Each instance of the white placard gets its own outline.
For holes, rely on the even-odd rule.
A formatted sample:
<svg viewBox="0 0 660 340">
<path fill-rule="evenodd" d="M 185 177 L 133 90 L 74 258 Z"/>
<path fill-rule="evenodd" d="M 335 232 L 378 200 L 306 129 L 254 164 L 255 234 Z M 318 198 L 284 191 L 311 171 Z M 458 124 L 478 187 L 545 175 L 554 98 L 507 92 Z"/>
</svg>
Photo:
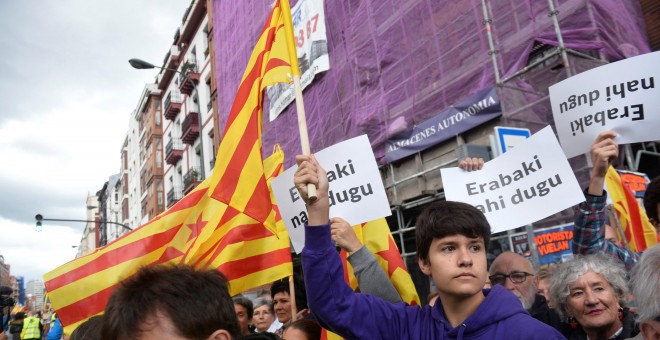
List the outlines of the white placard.
<svg viewBox="0 0 660 340">
<path fill-rule="evenodd" d="M 584 201 L 585 197 L 573 172 L 550 126 L 546 127 L 504 154 L 486 163 L 482 170 L 468 172 L 457 167 L 441 169 L 441 175 L 447 200 L 464 202 L 472 205 L 483 211 L 490 224 L 492 232 L 499 232 L 527 225 Z"/>
<path fill-rule="evenodd" d="M 598 67 L 584 72 L 557 83 L 549 88 L 550 97 L 555 124 L 562 147 L 568 159 L 589 152 L 591 146 L 600 132 L 613 129 L 618 135 L 616 141 L 621 144 L 649 141 L 660 139 L 660 84 L 656 84 L 660 79 L 660 52 L 653 52 Z"/>
<path fill-rule="evenodd" d="M 317 160 L 328 174 L 330 206 L 330 217 L 341 217 L 353 225 L 391 215 L 388 200 L 371 146 L 367 136 L 362 135 L 331 146 L 315 154 Z M 272 187 L 280 213 L 289 233 L 295 252 L 300 253 L 304 246 L 304 225 L 307 221 L 307 213 L 306 208 L 295 187 L 293 179 L 297 166 L 292 166 L 272 181 Z"/>
<path fill-rule="evenodd" d="M 303 90 L 312 83 L 316 74 L 329 70 L 330 66 L 328 52 L 323 0 L 301 0 L 291 9 L 294 37 L 301 76 L 301 86 Z M 279 116 L 282 111 L 296 98 L 292 84 L 288 83 L 278 83 L 268 87 L 266 92 L 270 101 L 269 110 L 269 120 L 272 121 Z"/>
</svg>

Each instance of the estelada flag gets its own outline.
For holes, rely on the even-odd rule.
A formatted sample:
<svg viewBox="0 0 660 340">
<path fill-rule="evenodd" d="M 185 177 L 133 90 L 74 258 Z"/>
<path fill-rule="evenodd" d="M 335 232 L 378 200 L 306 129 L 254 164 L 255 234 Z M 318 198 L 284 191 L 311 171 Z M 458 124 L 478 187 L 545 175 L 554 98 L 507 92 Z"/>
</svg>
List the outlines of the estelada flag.
<svg viewBox="0 0 660 340">
<path fill-rule="evenodd" d="M 629 187 L 623 184 L 618 172 L 611 166 L 610 166 L 606 175 L 606 182 L 612 203 L 620 222 L 630 250 L 640 252 L 654 245 L 658 242 L 657 237 L 657 232 L 650 222 L 645 211 L 640 205 L 632 191 Z"/>
<path fill-rule="evenodd" d="M 67 334 L 71 333 L 78 325 L 92 316 L 102 313 L 110 296 L 119 283 L 144 266 L 160 264 L 185 264 L 200 269 L 217 268 L 228 277 L 231 295 L 292 275 L 290 243 L 283 223 L 277 212 L 277 235 L 269 231 L 259 222 L 229 206 L 213 199 L 207 195 L 210 180 L 207 179 L 173 206 L 149 222 L 109 244 L 83 257 L 78 258 L 44 275 L 45 285 L 51 300 L 51 304 L 58 314 Z M 279 150 L 264 162 L 270 180 L 282 171 L 283 153 Z M 263 209 L 277 209 L 271 203 Z"/>
</svg>

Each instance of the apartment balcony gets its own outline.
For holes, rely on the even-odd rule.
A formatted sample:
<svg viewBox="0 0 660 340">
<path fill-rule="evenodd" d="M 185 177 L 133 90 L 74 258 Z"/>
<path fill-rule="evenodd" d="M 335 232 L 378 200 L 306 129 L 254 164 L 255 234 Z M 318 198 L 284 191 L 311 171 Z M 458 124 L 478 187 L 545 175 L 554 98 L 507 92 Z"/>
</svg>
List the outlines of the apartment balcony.
<svg viewBox="0 0 660 340">
<path fill-rule="evenodd" d="M 200 134 L 199 119 L 199 114 L 196 109 L 192 109 L 188 114 L 184 120 L 182 126 L 182 141 L 187 144 L 192 145 Z"/>
<path fill-rule="evenodd" d="M 180 92 L 189 95 L 191 95 L 194 89 L 200 81 L 201 76 L 198 65 L 196 63 L 193 57 L 189 57 L 184 63 L 181 72 L 179 76 L 179 88 Z"/>
<path fill-rule="evenodd" d="M 171 91 L 167 96 L 164 103 L 164 114 L 165 118 L 173 121 L 181 110 L 182 102 L 180 93 L 178 93 Z"/>
<path fill-rule="evenodd" d="M 167 194 L 167 206 L 168 208 L 172 206 L 173 204 L 177 202 L 183 198 L 183 192 L 181 187 L 179 186 L 175 186 L 169 190 Z"/>
<path fill-rule="evenodd" d="M 179 138 L 172 138 L 169 142 L 166 147 L 166 162 L 171 165 L 177 164 L 181 159 L 183 155 L 183 151 L 184 149 L 183 144 Z"/>
<path fill-rule="evenodd" d="M 201 173 L 199 167 L 191 167 L 188 171 L 183 178 L 183 194 L 186 195 L 201 183 Z"/>
</svg>

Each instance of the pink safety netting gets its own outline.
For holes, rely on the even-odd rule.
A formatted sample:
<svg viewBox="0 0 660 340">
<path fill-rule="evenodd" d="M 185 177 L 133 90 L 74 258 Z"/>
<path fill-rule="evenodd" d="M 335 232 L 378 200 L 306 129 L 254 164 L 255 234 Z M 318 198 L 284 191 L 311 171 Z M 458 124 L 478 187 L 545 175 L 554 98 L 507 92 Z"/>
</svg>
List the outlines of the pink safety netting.
<svg viewBox="0 0 660 340">
<path fill-rule="evenodd" d="M 330 71 L 316 76 L 315 81 L 303 92 L 312 152 L 357 135 L 368 134 L 377 158 L 382 161 L 385 141 L 400 132 L 409 129 L 477 91 L 495 84 L 494 68 L 490 56 L 481 0 L 381 0 L 341 1 L 325 0 L 324 4 L 330 63 Z M 639 2 L 614 0 L 559 0 L 555 2 L 565 47 L 612 61 L 649 52 L 645 26 Z M 213 1 L 213 33 L 220 126 L 222 130 L 247 63 L 270 9 L 271 1 L 217 1 Z M 532 48 L 540 43 L 557 47 L 558 41 L 546 0 L 487 0 L 500 77 L 506 78 L 527 65 Z M 286 166 L 292 166 L 294 155 L 300 153 L 295 104 L 291 104 L 274 122 L 268 122 L 268 104 L 264 113 L 264 154 L 269 154 L 274 144 L 279 143 L 286 153 Z M 547 87 L 557 80 L 551 71 L 534 79 L 516 78 L 510 83 L 521 88 L 536 89 L 538 94 L 510 91 L 512 98 L 507 98 L 507 90 L 499 95 L 505 111 L 547 94 Z M 545 107 L 531 108 L 541 123 L 552 116 Z"/>
</svg>

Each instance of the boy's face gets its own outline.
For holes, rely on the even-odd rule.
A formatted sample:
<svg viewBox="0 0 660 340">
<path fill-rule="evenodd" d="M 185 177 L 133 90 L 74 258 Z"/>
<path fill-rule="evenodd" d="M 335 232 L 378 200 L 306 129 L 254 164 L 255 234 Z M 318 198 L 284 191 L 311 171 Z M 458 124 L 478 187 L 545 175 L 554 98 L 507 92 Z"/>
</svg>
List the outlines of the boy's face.
<svg viewBox="0 0 660 340">
<path fill-rule="evenodd" d="M 481 292 L 487 279 L 487 263 L 483 237 L 471 238 L 461 235 L 454 235 L 432 240 L 430 246 L 428 260 L 419 260 L 420 269 L 427 275 L 431 275 L 440 294 L 441 300 L 444 296 L 461 297 L 469 297 Z"/>
</svg>

